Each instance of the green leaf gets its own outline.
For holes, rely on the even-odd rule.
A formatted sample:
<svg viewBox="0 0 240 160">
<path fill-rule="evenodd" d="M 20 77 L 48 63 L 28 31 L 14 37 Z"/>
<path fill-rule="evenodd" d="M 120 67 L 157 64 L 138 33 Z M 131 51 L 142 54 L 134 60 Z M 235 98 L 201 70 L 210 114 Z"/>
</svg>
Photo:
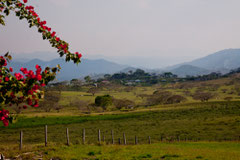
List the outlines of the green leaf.
<svg viewBox="0 0 240 160">
<path fill-rule="evenodd" d="M 46 38 L 46 37 L 43 33 L 42 37 L 44 41 Z"/>
<path fill-rule="evenodd" d="M 8 16 L 10 12 L 8 8 L 5 8 L 4 13 Z"/>
<path fill-rule="evenodd" d="M 20 11 L 16 11 L 16 16 L 20 17 L 18 16 L 20 16 Z"/>
<path fill-rule="evenodd" d="M 57 68 L 52 68 L 52 72 L 54 72 L 54 74 L 57 70 Z"/>
<path fill-rule="evenodd" d="M 8 59 L 11 60 L 12 60 L 12 56 L 10 55 L 8 55 Z"/>
<path fill-rule="evenodd" d="M 8 52 L 3 56 L 6 57 L 9 55 L 9 52 Z"/>
<path fill-rule="evenodd" d="M 64 54 L 64 52 L 62 51 L 59 52 L 60 57 L 62 57 Z"/>
<path fill-rule="evenodd" d="M 5 26 L 5 22 L 0 18 L 0 24 Z"/>
<path fill-rule="evenodd" d="M 44 29 L 40 28 L 39 27 L 38 32 L 42 33 L 44 31 L 42 30 Z"/>
<path fill-rule="evenodd" d="M 61 69 L 60 65 L 58 63 L 57 68 L 60 69 Z"/>
<path fill-rule="evenodd" d="M 7 1 L 7 6 L 10 6 L 12 3 L 9 1 Z"/>
</svg>

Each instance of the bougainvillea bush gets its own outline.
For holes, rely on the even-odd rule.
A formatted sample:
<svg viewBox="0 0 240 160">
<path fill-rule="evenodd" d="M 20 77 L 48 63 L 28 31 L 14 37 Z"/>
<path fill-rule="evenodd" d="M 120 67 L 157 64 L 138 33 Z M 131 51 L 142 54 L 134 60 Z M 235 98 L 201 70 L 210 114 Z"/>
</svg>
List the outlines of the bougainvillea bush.
<svg viewBox="0 0 240 160">
<path fill-rule="evenodd" d="M 48 68 L 42 69 L 37 63 L 34 71 L 21 67 L 20 71 L 16 71 L 12 68 L 7 66 L 12 58 L 7 52 L 4 56 L 0 56 L 0 121 L 3 121 L 4 126 L 8 126 L 12 119 L 9 115 L 9 111 L 3 108 L 7 106 L 16 105 L 26 110 L 27 106 L 38 107 L 39 99 L 43 98 L 44 92 L 40 89 L 51 81 L 55 79 L 56 73 L 62 68 L 58 65 L 54 68 Z M 0 24 L 5 26 L 5 19 L 12 11 L 21 20 L 26 20 L 30 27 L 36 27 L 39 33 L 41 33 L 44 40 L 48 40 L 51 45 L 56 48 L 60 56 L 61 57 L 65 56 L 65 61 L 72 61 L 75 63 L 81 62 L 82 55 L 78 52 L 72 53 L 69 50 L 69 44 L 58 37 L 55 31 L 52 31 L 52 29 L 46 25 L 46 21 L 41 20 L 39 16 L 35 11 L 33 6 L 27 5 L 28 0 L 0 0 Z"/>
</svg>

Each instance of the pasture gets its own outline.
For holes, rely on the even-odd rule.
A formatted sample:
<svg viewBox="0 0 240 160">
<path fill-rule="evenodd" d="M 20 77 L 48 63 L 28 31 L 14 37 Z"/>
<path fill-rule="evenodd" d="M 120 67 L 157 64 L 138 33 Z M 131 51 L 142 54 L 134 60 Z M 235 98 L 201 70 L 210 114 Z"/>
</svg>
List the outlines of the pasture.
<svg viewBox="0 0 240 160">
<path fill-rule="evenodd" d="M 221 81 L 217 80 L 204 82 L 204 84 L 196 83 L 187 83 L 159 85 L 143 87 L 139 86 L 134 87 L 129 90 L 125 86 L 121 86 L 114 89 L 103 88 L 93 96 L 87 92 L 88 86 L 78 91 L 62 91 L 59 104 L 63 106 L 60 110 L 53 110 L 46 112 L 40 108 L 32 108 L 27 110 L 23 110 L 17 117 L 16 121 L 8 127 L 4 127 L 0 123 L 0 152 L 9 157 L 13 157 L 19 154 L 22 156 L 33 156 L 40 155 L 47 159 L 54 157 L 58 157 L 61 159 L 114 159 L 146 159 L 238 159 L 240 153 L 239 149 L 240 133 L 240 102 L 236 83 L 229 83 L 229 80 L 224 79 Z M 93 103 L 96 96 L 108 94 L 118 99 L 128 99 L 135 102 L 136 106 L 132 109 L 117 109 L 110 105 L 105 111 L 99 107 L 91 109 L 87 113 L 80 108 L 72 105 L 72 100 L 88 101 L 89 103 Z M 172 104 L 146 105 L 146 98 L 139 96 L 141 94 L 150 95 L 159 90 L 166 91 L 185 96 L 187 100 L 181 103 Z M 206 102 L 201 102 L 190 97 L 197 90 L 202 90 L 214 93 L 218 95 Z M 114 140 L 117 144 L 119 139 L 123 144 L 123 133 L 125 133 L 127 141 L 127 146 L 111 144 L 111 130 L 114 130 Z M 44 148 L 44 126 L 48 124 L 48 147 Z M 23 130 L 23 143 L 24 147 L 22 151 L 18 151 L 19 137 L 19 132 Z M 66 128 L 69 129 L 70 146 L 66 146 Z M 98 143 L 98 130 L 101 129 L 101 135 L 104 140 L 100 146 Z M 82 132 L 84 128 L 86 132 L 86 142 L 84 146 L 82 143 Z M 138 145 L 134 145 L 136 135 L 138 138 Z M 232 99 L 227 101 L 223 98 L 232 96 Z M 147 144 L 150 135 L 152 144 Z M 24 155 L 29 152 L 31 155 Z M 9 108 L 13 113 L 13 108 Z"/>
<path fill-rule="evenodd" d="M 3 151 L 7 157 L 12 158 L 16 157 L 16 154 L 19 158 L 26 159 L 50 159 L 52 158 L 66 160 L 77 160 L 81 159 L 90 160 L 98 160 L 102 159 L 107 160 L 146 160 L 159 160 L 163 159 L 168 160 L 196 160 L 200 159 L 205 160 L 239 160 L 240 154 L 240 147 L 239 143 L 231 142 L 179 142 L 177 143 L 157 143 L 149 145 L 126 145 L 128 146 L 120 145 L 83 145 L 59 146 L 55 144 L 52 144 L 48 147 L 44 147 L 41 145 L 32 145 L 25 147 L 22 151 L 18 151 L 18 146 L 5 147 L 1 147 L 1 151 Z"/>
</svg>

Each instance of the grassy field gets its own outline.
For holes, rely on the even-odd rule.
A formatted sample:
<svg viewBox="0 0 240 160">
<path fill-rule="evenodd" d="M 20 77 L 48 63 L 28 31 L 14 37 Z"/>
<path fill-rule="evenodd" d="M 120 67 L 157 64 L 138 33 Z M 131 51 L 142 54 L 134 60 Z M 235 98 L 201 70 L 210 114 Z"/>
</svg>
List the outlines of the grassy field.
<svg viewBox="0 0 240 160">
<path fill-rule="evenodd" d="M 23 156 L 33 156 L 40 155 L 47 159 L 54 157 L 59 157 L 62 159 L 225 159 L 240 159 L 240 106 L 239 95 L 236 83 L 230 83 L 230 79 L 226 78 L 225 79 L 194 83 L 190 82 L 177 84 L 157 85 L 149 87 L 135 87 L 130 91 L 126 91 L 126 87 L 120 87 L 115 90 L 110 90 L 104 89 L 93 96 L 86 92 L 87 88 L 85 88 L 81 91 L 63 91 L 60 104 L 64 106 L 60 111 L 53 110 L 47 113 L 39 108 L 33 108 L 26 110 L 19 114 L 16 122 L 5 128 L 0 122 L 0 153 L 3 153 L 9 157 L 13 157 L 19 154 Z M 76 107 L 71 106 L 71 100 L 78 99 L 93 103 L 96 96 L 105 94 L 109 94 L 114 97 L 120 99 L 126 98 L 135 102 L 138 107 L 130 110 L 104 110 L 98 111 L 94 110 L 87 114 L 83 112 Z M 138 96 L 140 94 L 144 94 L 151 95 L 155 90 L 169 91 L 173 93 L 185 96 L 188 99 L 184 103 L 176 104 L 148 106 L 142 105 L 146 99 Z M 202 102 L 194 100 L 190 95 L 198 90 L 203 90 L 211 92 L 217 95 L 208 102 Z M 123 133 L 126 133 L 128 146 L 110 145 L 111 139 L 111 130 L 115 131 L 114 132 L 115 143 L 120 138 L 122 143 Z M 24 151 L 18 152 L 19 132 L 22 130 L 24 134 Z M 48 141 L 51 145 L 47 148 L 43 148 L 44 136 L 44 126 L 48 124 Z M 102 130 L 100 134 L 106 138 L 103 146 L 96 145 L 98 129 Z M 70 138 L 70 147 L 65 146 L 66 142 L 66 128 L 69 128 Z M 84 127 L 86 131 L 86 145 L 82 145 L 82 131 Z M 133 145 L 136 135 L 139 141 L 139 145 Z M 232 101 L 225 101 L 224 98 L 229 96 L 233 97 Z M 149 135 L 153 144 L 147 146 L 148 140 Z M 215 87 L 216 84 L 220 86 Z"/>
<path fill-rule="evenodd" d="M 232 102 L 214 102 L 202 103 L 184 104 L 177 106 L 171 105 L 165 108 L 153 108 L 149 110 L 135 111 L 128 113 L 110 114 L 83 116 L 54 116 L 32 117 L 20 117 L 17 122 L 5 128 L 1 125 L 0 136 L 1 143 L 11 144 L 15 144 L 18 140 L 20 130 L 23 130 L 24 134 L 24 140 L 25 144 L 33 144 L 42 143 L 44 139 L 44 125 L 49 125 L 49 141 L 51 142 L 63 144 L 65 143 L 65 129 L 68 127 L 70 131 L 71 144 L 77 144 L 81 143 L 82 128 L 86 128 L 86 139 L 87 143 L 92 144 L 97 142 L 97 132 L 99 128 L 106 137 L 106 141 L 110 142 L 110 131 L 114 130 L 116 139 L 121 138 L 124 131 L 127 135 L 128 143 L 133 144 L 135 136 L 139 136 L 139 143 L 147 143 L 147 136 L 151 136 L 153 142 L 159 142 L 161 138 L 168 141 L 179 138 L 183 140 L 187 139 L 193 141 L 226 141 L 239 140 L 240 126 L 240 101 Z"/>
<path fill-rule="evenodd" d="M 36 158 L 50 159 L 52 158 L 66 160 L 78 160 L 82 159 L 87 160 L 145 160 L 159 160 L 163 159 L 168 160 L 196 160 L 200 159 L 207 160 L 239 160 L 240 154 L 240 144 L 232 142 L 182 142 L 180 143 L 159 143 L 148 145 L 130 145 L 126 146 L 122 145 L 78 145 L 66 146 L 62 145 L 58 146 L 52 144 L 48 147 L 43 147 L 43 145 L 36 145 L 24 147 L 22 151 L 18 151 L 17 146 L 12 146 L 10 151 L 4 147 L 0 148 L 1 150 L 7 157 L 12 158 L 16 157 L 24 159 L 38 159 Z"/>
</svg>

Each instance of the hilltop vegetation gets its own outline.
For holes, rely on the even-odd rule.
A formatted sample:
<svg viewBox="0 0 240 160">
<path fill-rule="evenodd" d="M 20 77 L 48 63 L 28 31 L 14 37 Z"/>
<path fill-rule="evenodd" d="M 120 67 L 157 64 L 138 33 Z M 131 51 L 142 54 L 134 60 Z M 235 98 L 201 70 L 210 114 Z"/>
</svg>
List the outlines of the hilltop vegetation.
<svg viewBox="0 0 240 160">
<path fill-rule="evenodd" d="M 240 97 L 240 74 L 230 74 L 226 77 L 205 81 L 168 82 L 160 83 L 149 86 L 144 86 L 140 83 L 133 86 L 127 86 L 117 82 L 104 80 L 99 82 L 93 82 L 90 78 L 87 83 L 83 83 L 77 80 L 72 80 L 69 84 L 65 83 L 57 83 L 47 87 L 46 92 L 45 99 L 40 103 L 40 107 L 36 109 L 31 109 L 27 111 L 20 107 L 21 108 L 15 106 L 9 107 L 9 110 L 18 114 L 23 113 L 23 115 L 59 114 L 78 115 L 95 113 L 110 112 L 127 111 L 160 107 L 166 105 L 173 105 L 214 101 L 223 101 L 227 102 L 232 101 L 239 101 Z M 109 96 L 110 99 L 101 101 L 96 101 L 96 97 Z"/>
<path fill-rule="evenodd" d="M 168 81 L 149 86 L 145 86 L 140 82 L 134 85 L 128 86 L 122 84 L 115 81 L 106 80 L 95 82 L 90 79 L 85 84 L 78 80 L 74 80 L 69 84 L 60 83 L 56 84 L 52 87 L 50 87 L 53 91 L 60 88 L 62 91 L 61 99 L 59 103 L 62 109 L 71 107 L 75 109 L 79 110 L 85 113 L 89 112 L 98 112 L 109 111 L 139 109 L 149 107 L 156 105 L 171 104 L 184 103 L 188 103 L 206 101 L 239 101 L 240 89 L 239 80 L 240 82 L 239 74 L 234 74 L 233 73 L 221 78 L 214 79 L 217 77 L 212 76 L 212 80 L 196 81 L 174 82 Z M 110 95 L 113 100 L 111 105 L 99 107 L 99 105 L 95 105 L 95 98 L 98 96 L 103 96 L 105 95 Z M 147 73 L 141 72 L 142 77 L 146 76 Z M 171 79 L 174 77 L 171 75 L 166 75 Z M 131 77 L 136 77 L 136 74 L 133 73 Z M 110 79 L 112 77 L 107 77 Z"/>
</svg>

